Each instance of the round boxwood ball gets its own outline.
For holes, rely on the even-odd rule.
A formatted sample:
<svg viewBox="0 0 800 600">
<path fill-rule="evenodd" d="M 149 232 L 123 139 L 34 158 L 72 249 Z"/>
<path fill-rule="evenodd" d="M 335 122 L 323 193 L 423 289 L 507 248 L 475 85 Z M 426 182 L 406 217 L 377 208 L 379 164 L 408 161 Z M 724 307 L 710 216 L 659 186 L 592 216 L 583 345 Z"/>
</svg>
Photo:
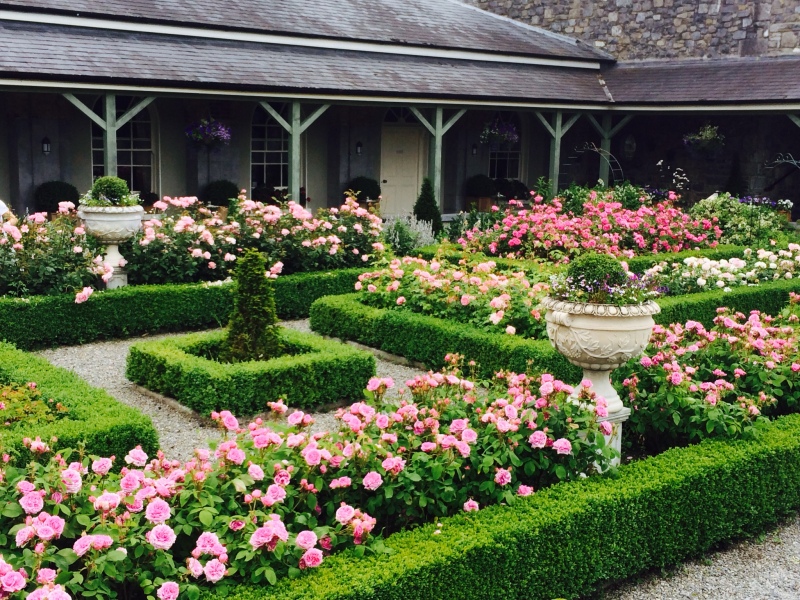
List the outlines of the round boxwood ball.
<svg viewBox="0 0 800 600">
<path fill-rule="evenodd" d="M 617 286 L 625 284 L 629 278 L 618 260 L 612 256 L 603 254 L 589 253 L 580 256 L 570 263 L 567 269 L 567 276 L 574 281 L 584 281 L 588 283 L 603 282 L 610 286 Z"/>
</svg>

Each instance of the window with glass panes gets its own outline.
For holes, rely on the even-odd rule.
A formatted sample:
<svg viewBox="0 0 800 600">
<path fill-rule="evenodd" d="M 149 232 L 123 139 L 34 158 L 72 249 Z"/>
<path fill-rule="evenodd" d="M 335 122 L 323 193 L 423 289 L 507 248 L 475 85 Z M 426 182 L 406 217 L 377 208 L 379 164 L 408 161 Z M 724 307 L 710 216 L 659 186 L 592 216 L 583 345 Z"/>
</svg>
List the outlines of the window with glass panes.
<svg viewBox="0 0 800 600">
<path fill-rule="evenodd" d="M 289 134 L 263 107 L 258 106 L 253 116 L 251 136 L 251 180 L 253 188 L 266 187 L 288 187 L 289 171 Z M 281 116 L 288 117 L 288 112 L 286 105 L 274 106 Z"/>
<path fill-rule="evenodd" d="M 148 109 L 144 109 L 117 130 L 117 176 L 125 180 L 132 192 L 146 193 L 154 191 L 153 162 L 154 153 L 152 129 L 152 123 Z M 105 176 L 103 149 L 103 130 L 92 122 L 92 158 L 93 178 Z M 116 101 L 117 118 L 121 116 L 142 99 L 137 97 L 117 96 Z M 96 113 L 104 114 L 104 103 L 101 98 L 95 106 Z"/>
<path fill-rule="evenodd" d="M 489 170 L 488 175 L 493 179 L 520 179 L 520 167 L 521 147 L 520 140 L 513 144 L 508 143 L 496 144 L 490 145 L 489 164 Z M 519 121 L 513 113 L 501 112 L 496 116 L 501 122 L 512 123 L 519 134 L 521 131 Z"/>
</svg>

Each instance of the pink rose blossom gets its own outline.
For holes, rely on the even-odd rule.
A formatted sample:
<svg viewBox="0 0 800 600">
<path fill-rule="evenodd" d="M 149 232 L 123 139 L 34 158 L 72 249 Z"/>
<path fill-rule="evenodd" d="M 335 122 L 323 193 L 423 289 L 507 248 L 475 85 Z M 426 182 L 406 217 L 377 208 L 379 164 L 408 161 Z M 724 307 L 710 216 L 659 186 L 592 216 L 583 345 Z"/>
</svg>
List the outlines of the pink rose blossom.
<svg viewBox="0 0 800 600">
<path fill-rule="evenodd" d="M 133 449 L 123 458 L 127 464 L 132 464 L 138 467 L 143 467 L 146 465 L 148 456 L 142 449 L 140 445 Z"/>
<path fill-rule="evenodd" d="M 381 475 L 375 471 L 371 471 L 365 476 L 363 480 L 363 484 L 364 488 L 370 491 L 373 491 L 377 489 L 382 485 L 383 481 Z"/>
<path fill-rule="evenodd" d="M 25 494 L 19 501 L 20 505 L 27 514 L 39 513 L 42 509 L 44 505 L 42 497 L 38 492 L 34 491 Z"/>
<path fill-rule="evenodd" d="M 177 600 L 179 593 L 179 587 L 178 583 L 169 581 L 163 583 L 158 589 L 156 593 L 157 597 L 161 600 Z"/>
<path fill-rule="evenodd" d="M 92 471 L 97 474 L 102 475 L 106 475 L 110 470 L 113 464 L 113 460 L 110 458 L 101 458 L 92 462 Z"/>
<path fill-rule="evenodd" d="M 463 504 L 463 510 L 466 512 L 475 512 L 479 510 L 479 504 L 471 498 Z"/>
<path fill-rule="evenodd" d="M 209 561 L 205 566 L 203 570 L 208 581 L 212 583 L 215 583 L 223 578 L 226 573 L 226 566 L 216 558 Z"/>
<path fill-rule="evenodd" d="M 165 524 L 161 524 L 155 526 L 151 531 L 147 532 L 146 537 L 147 541 L 157 550 L 169 550 L 176 540 L 176 535 L 171 527 Z"/>
<path fill-rule="evenodd" d="M 300 563 L 300 568 L 315 568 L 319 566 L 323 561 L 323 555 L 321 550 L 315 548 L 311 548 L 306 551 L 301 558 Z"/>
<path fill-rule="evenodd" d="M 547 443 L 547 435 L 542 431 L 536 431 L 529 436 L 528 440 L 530 445 L 535 448 L 544 448 Z"/>
<path fill-rule="evenodd" d="M 572 450 L 572 446 L 568 439 L 560 438 L 553 443 L 553 449 L 560 455 L 566 455 L 571 454 Z"/>
<path fill-rule="evenodd" d="M 313 531 L 307 530 L 298 533 L 296 539 L 296 545 L 301 548 L 305 550 L 312 548 L 316 545 L 318 539 L 316 534 Z"/>
<path fill-rule="evenodd" d="M 512 477 L 510 471 L 502 468 L 497 470 L 494 480 L 499 486 L 504 486 L 511 482 Z"/>
<path fill-rule="evenodd" d="M 263 480 L 264 476 L 264 472 L 260 466 L 255 464 L 251 464 L 248 468 L 248 474 L 254 479 L 252 480 L 258 481 Z"/>
<path fill-rule="evenodd" d="M 335 516 L 336 520 L 343 525 L 347 525 L 353 518 L 355 514 L 355 509 L 347 504 L 342 504 L 339 509 L 337 509 Z"/>
<path fill-rule="evenodd" d="M 164 523 L 171 517 L 171 510 L 169 504 L 165 501 L 159 498 L 156 498 L 147 505 L 145 512 L 145 519 L 152 523 Z"/>
<path fill-rule="evenodd" d="M 534 493 L 534 489 L 532 487 L 520 484 L 518 488 L 517 493 L 518 496 L 526 497 L 531 495 Z"/>
</svg>

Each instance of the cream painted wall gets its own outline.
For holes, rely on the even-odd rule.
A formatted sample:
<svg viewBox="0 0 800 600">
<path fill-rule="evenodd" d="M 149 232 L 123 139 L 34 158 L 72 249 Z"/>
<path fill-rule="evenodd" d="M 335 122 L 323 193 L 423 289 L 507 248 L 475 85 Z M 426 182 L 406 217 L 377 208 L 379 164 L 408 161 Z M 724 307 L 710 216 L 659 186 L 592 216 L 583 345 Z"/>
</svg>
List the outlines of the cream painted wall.
<svg viewBox="0 0 800 600">
<path fill-rule="evenodd" d="M 10 187 L 9 146 L 10 142 L 9 138 L 8 113 L 4 96 L 0 95 L 0 199 L 7 203 L 10 203 Z"/>
<path fill-rule="evenodd" d="M 159 98 L 152 105 L 151 115 L 154 123 L 154 141 L 160 169 L 156 175 L 156 182 L 155 191 L 161 196 L 182 196 L 189 193 L 187 182 L 187 141 L 184 133 L 186 120 L 182 101 L 177 99 Z"/>
<path fill-rule="evenodd" d="M 303 180 L 307 195 L 312 201 L 309 207 L 313 210 L 327 206 L 328 178 L 328 138 L 329 130 L 332 125 L 330 114 L 325 113 L 315 122 L 306 131 L 303 141 Z"/>
</svg>

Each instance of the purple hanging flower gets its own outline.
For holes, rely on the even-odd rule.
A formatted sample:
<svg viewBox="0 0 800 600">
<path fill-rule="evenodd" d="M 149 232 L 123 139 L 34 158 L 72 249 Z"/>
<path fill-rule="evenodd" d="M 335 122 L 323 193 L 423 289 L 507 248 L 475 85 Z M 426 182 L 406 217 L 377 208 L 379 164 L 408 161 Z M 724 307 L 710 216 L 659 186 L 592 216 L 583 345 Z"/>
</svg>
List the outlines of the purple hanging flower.
<svg viewBox="0 0 800 600">
<path fill-rule="evenodd" d="M 231 138 L 231 128 L 224 125 L 213 117 L 203 118 L 189 126 L 185 131 L 186 138 L 201 144 L 210 146 L 220 144 L 226 145 L 230 144 Z"/>
</svg>

